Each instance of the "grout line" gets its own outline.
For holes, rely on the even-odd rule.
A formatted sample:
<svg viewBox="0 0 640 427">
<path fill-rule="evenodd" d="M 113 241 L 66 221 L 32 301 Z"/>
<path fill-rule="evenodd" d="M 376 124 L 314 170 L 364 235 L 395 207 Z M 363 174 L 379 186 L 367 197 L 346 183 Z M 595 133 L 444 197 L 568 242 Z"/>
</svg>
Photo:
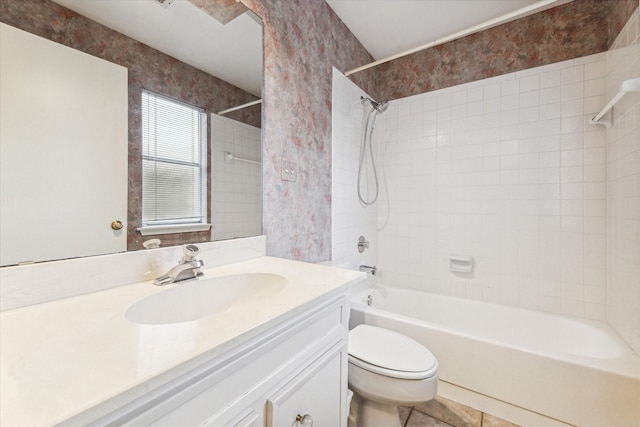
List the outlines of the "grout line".
<svg viewBox="0 0 640 427">
<path fill-rule="evenodd" d="M 485 413 L 483 412 L 481 412 L 481 414 L 480 427 L 484 427 L 484 417 Z"/>
<path fill-rule="evenodd" d="M 404 423 L 403 422 L 403 427 L 406 427 L 414 411 L 415 407 L 412 406 L 408 416 L 407 417 Z"/>
<path fill-rule="evenodd" d="M 431 418 L 441 422 L 442 423 L 446 425 L 451 427 L 455 427 L 455 426 L 433 415 L 422 411 L 416 410 L 418 412 Z M 415 407 L 412 408 L 412 412 L 413 414 L 413 409 L 415 409 Z M 480 427 L 482 427 L 481 424 Z"/>
</svg>

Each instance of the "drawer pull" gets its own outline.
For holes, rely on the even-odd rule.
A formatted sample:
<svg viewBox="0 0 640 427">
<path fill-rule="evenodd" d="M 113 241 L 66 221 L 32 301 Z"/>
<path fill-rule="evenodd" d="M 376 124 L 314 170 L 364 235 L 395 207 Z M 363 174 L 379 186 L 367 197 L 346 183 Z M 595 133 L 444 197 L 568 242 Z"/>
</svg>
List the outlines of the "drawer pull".
<svg viewBox="0 0 640 427">
<path fill-rule="evenodd" d="M 306 414 L 303 416 L 298 414 L 296 417 L 296 426 L 307 427 L 312 427 L 313 425 L 313 420 L 311 416 L 312 415 Z"/>
</svg>

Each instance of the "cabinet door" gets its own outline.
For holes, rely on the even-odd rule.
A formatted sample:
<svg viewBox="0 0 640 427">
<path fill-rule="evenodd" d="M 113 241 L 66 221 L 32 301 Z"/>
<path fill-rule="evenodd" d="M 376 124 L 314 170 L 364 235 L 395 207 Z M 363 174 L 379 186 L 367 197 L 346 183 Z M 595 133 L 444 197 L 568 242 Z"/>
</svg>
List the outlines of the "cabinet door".
<svg viewBox="0 0 640 427">
<path fill-rule="evenodd" d="M 346 390 L 346 368 L 343 355 L 346 359 L 346 345 L 342 341 L 338 346 L 331 349 L 320 357 L 267 400 L 267 427 L 293 427 L 302 424 L 296 424 L 296 416 L 310 415 L 313 420 L 313 427 L 335 427 L 346 426 L 345 394 Z"/>
</svg>

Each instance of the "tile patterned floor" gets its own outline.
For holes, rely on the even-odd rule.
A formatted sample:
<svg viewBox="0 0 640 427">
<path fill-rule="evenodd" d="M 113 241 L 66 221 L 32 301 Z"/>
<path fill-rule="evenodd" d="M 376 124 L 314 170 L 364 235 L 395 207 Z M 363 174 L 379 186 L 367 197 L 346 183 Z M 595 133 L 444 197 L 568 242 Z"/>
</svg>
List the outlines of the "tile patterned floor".
<svg viewBox="0 0 640 427">
<path fill-rule="evenodd" d="M 517 425 L 488 414 L 458 403 L 438 396 L 434 399 L 424 404 L 413 407 L 399 407 L 399 414 L 400 420 L 403 427 L 519 427 Z"/>
</svg>

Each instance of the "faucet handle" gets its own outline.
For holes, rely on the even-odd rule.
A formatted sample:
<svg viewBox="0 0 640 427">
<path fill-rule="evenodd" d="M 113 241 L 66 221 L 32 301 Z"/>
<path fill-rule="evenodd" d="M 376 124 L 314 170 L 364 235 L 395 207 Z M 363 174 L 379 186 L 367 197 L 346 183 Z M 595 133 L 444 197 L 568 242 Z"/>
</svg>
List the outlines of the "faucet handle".
<svg viewBox="0 0 640 427">
<path fill-rule="evenodd" d="M 192 261 L 196 257 L 199 252 L 199 248 L 195 245 L 191 244 L 183 246 L 183 251 L 184 254 L 182 262 L 187 262 Z"/>
</svg>

